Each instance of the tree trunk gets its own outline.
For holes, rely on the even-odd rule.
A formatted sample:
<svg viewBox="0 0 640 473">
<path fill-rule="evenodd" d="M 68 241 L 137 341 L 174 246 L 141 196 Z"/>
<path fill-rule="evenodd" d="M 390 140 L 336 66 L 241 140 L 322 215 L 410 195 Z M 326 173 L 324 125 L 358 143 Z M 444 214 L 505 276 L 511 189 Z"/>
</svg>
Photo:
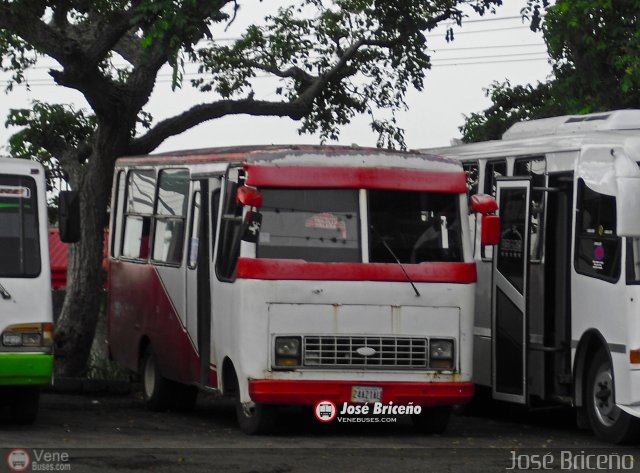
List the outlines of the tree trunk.
<svg viewBox="0 0 640 473">
<path fill-rule="evenodd" d="M 55 367 L 56 377 L 77 377 L 86 375 L 88 358 L 94 336 L 102 299 L 101 294 L 107 275 L 102 266 L 104 230 L 108 227 L 107 210 L 110 201 L 111 187 L 115 158 L 124 151 L 130 133 L 125 127 L 108 133 L 98 130 L 94 151 L 83 169 L 83 177 L 79 186 L 81 230 L 81 239 L 78 243 L 70 245 L 67 278 L 67 293 L 60 317 L 55 330 Z"/>
</svg>

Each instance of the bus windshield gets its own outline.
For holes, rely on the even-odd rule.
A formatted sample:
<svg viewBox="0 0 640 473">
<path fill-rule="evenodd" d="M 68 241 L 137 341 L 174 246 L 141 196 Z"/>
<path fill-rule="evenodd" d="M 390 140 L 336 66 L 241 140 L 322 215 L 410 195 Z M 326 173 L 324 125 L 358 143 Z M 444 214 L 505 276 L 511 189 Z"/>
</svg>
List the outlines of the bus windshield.
<svg viewBox="0 0 640 473">
<path fill-rule="evenodd" d="M 261 210 L 263 217 L 257 252 L 258 258 L 300 259 L 311 262 L 362 262 L 359 191 L 355 189 L 271 189 L 261 189 L 264 200 Z M 458 207 L 460 197 L 456 194 L 385 190 L 368 190 L 369 261 L 373 263 L 396 263 L 396 256 L 400 262 L 409 264 L 434 261 L 462 261 L 462 248 Z"/>
<path fill-rule="evenodd" d="M 361 262 L 359 230 L 360 220 L 358 191 L 354 189 L 262 189 L 264 202 L 261 210 L 263 218 L 257 250 L 257 257 L 264 258 L 300 259 L 312 262 Z"/>
<path fill-rule="evenodd" d="M 35 277 L 39 275 L 41 270 L 38 223 L 36 184 L 32 177 L 0 174 L 0 277 Z"/>
</svg>

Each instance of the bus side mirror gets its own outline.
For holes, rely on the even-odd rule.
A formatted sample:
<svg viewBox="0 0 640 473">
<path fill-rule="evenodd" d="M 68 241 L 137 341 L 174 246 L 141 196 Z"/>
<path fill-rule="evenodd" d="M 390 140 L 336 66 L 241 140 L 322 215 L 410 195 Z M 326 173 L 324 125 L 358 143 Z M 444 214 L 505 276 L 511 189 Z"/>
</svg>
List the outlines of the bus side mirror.
<svg viewBox="0 0 640 473">
<path fill-rule="evenodd" d="M 60 240 L 65 243 L 77 243 L 81 239 L 80 224 L 80 201 L 78 191 L 60 191 L 59 196 L 59 230 Z"/>
<path fill-rule="evenodd" d="M 481 244 L 485 246 L 491 246 L 496 245 L 500 242 L 501 230 L 500 220 L 498 216 L 493 214 L 499 209 L 497 203 L 494 197 L 484 194 L 476 194 L 471 197 L 470 202 L 471 212 L 482 214 L 481 225 Z"/>
<path fill-rule="evenodd" d="M 496 245 L 500 242 L 501 232 L 501 225 L 500 218 L 496 215 L 483 215 L 481 222 L 481 244 L 487 246 L 491 246 Z"/>
<path fill-rule="evenodd" d="M 256 189 L 245 186 L 239 186 L 236 193 L 237 202 L 247 206 L 258 208 L 262 207 L 263 201 L 263 197 L 261 193 Z"/>
<path fill-rule="evenodd" d="M 617 184 L 618 190 L 616 202 L 616 230 L 617 236 L 628 237 L 640 237 L 640 214 L 637 209 L 640 209 L 640 177 L 617 177 Z"/>
</svg>

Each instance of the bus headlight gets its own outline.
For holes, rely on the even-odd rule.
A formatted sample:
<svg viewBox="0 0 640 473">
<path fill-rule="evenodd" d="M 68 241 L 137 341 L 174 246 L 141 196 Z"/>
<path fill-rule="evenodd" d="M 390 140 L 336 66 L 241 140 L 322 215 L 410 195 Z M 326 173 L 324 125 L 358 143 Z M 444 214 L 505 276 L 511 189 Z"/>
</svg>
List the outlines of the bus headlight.
<svg viewBox="0 0 640 473">
<path fill-rule="evenodd" d="M 301 365 L 301 337 L 276 337 L 275 342 L 275 365 L 279 367 L 295 367 Z"/>
<path fill-rule="evenodd" d="M 2 345 L 8 347 L 24 347 L 47 348 L 53 346 L 53 324 L 47 323 L 38 323 L 34 324 L 27 324 L 13 325 L 6 328 L 2 335 Z"/>
<path fill-rule="evenodd" d="M 431 339 L 430 346 L 430 367 L 438 369 L 453 369 L 454 365 L 454 345 L 453 340 L 439 339 Z"/>
</svg>

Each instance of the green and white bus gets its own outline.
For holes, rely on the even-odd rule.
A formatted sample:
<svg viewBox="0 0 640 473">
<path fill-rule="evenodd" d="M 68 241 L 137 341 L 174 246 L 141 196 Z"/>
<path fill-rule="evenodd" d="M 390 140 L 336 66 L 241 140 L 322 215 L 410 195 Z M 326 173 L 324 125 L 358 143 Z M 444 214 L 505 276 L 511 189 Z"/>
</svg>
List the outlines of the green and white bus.
<svg viewBox="0 0 640 473">
<path fill-rule="evenodd" d="M 51 383 L 53 363 L 53 319 L 47 225 L 45 173 L 40 165 L 32 161 L 0 158 L 0 391 L 0 410 L 10 409 L 10 419 L 19 423 L 30 423 L 35 420 L 38 409 L 40 387 Z"/>
</svg>

